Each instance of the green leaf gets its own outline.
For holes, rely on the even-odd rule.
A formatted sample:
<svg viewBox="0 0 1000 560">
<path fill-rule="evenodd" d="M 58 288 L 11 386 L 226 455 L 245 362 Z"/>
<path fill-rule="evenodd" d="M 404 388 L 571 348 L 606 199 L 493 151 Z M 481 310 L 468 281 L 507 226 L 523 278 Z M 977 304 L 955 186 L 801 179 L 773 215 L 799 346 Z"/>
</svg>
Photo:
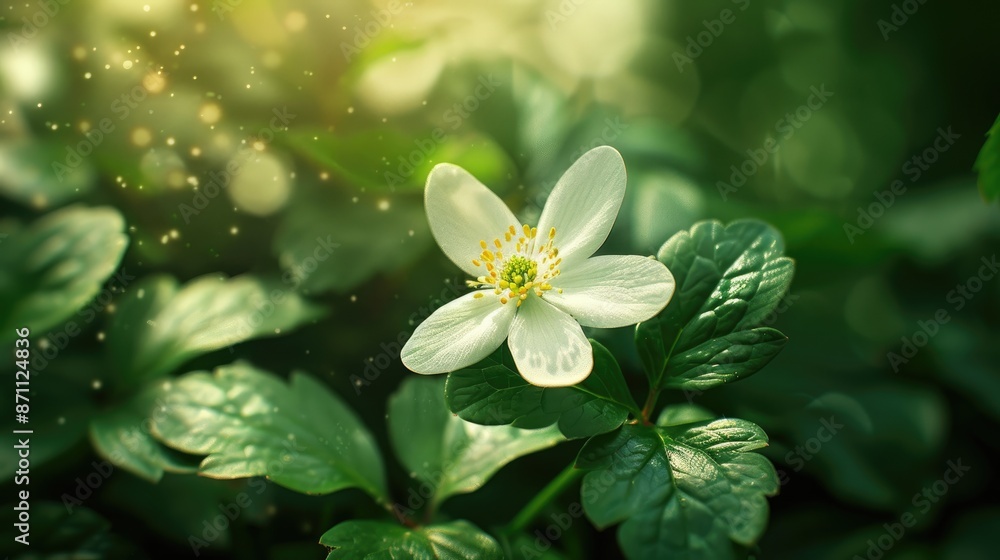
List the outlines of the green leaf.
<svg viewBox="0 0 1000 560">
<path fill-rule="evenodd" d="M 991 129 L 987 134 L 987 139 L 973 167 L 979 172 L 979 189 L 984 199 L 988 202 L 994 202 L 1000 195 L 1000 115 Z"/>
<path fill-rule="evenodd" d="M 38 501 L 30 503 L 30 528 L 28 546 L 13 542 L 13 538 L 5 538 L 0 546 L 0 554 L 9 555 L 12 560 L 26 560 L 47 559 L 52 560 L 73 559 L 134 560 L 147 557 L 139 550 L 111 531 L 111 523 L 90 509 L 79 506 L 68 507 L 59 502 Z"/>
<path fill-rule="evenodd" d="M 116 210 L 106 207 L 92 208 L 72 207 L 51 213 L 34 222 L 28 229 L 12 234 L 0 244 L 0 340 L 10 339 L 15 328 L 27 327 L 38 335 L 65 320 L 98 294 L 103 283 L 117 268 L 128 243 L 128 237 L 123 233 L 125 222 Z"/>
<path fill-rule="evenodd" d="M 307 374 L 293 373 L 289 383 L 246 364 L 237 364 L 215 369 L 214 375 L 204 372 L 189 373 L 173 381 L 164 395 L 165 409 L 153 418 L 153 433 L 165 443 L 183 452 L 207 456 L 201 463 L 199 474 L 212 478 L 229 479 L 265 476 L 294 491 L 311 494 L 324 494 L 347 488 L 359 488 L 381 501 L 388 501 L 383 464 L 373 437 L 349 407 L 326 387 Z"/>
<path fill-rule="evenodd" d="M 191 458 L 185 457 L 166 447 L 156 440 L 150 432 L 154 415 L 164 412 L 166 389 L 171 385 L 161 383 L 146 388 L 119 406 L 98 414 L 92 419 L 89 429 L 91 441 L 97 453 L 112 463 L 114 467 L 128 471 L 151 482 L 158 482 L 166 472 L 185 473 L 197 473 L 197 462 Z"/>
<path fill-rule="evenodd" d="M 762 535 L 767 521 L 768 506 L 765 496 L 776 494 L 779 486 L 776 470 L 764 456 L 752 452 L 767 445 L 766 435 L 754 424 L 736 418 L 671 425 L 679 416 L 667 410 L 657 426 L 626 425 L 614 433 L 596 436 L 585 444 L 578 457 L 577 467 L 591 471 L 584 476 L 581 492 L 584 509 L 590 519 L 600 528 L 622 522 L 618 535 L 619 543 L 627 558 L 733 558 L 731 541 L 750 546 Z"/>
<path fill-rule="evenodd" d="M 594 369 L 590 376 L 579 385 L 559 388 L 545 388 L 531 385 L 520 376 L 506 345 L 491 356 L 478 364 L 449 374 L 446 389 L 448 407 L 463 419 L 477 424 L 492 425 L 508 424 L 524 428 L 536 428 L 557 423 L 560 430 L 567 438 L 582 438 L 614 430 L 627 419 L 630 410 L 638 415 L 638 408 L 629 392 L 617 362 L 608 350 L 591 339 L 594 355 Z"/>
<path fill-rule="evenodd" d="M 780 332 L 771 328 L 756 328 L 736 332 L 717 338 L 711 339 L 691 349 L 675 353 L 668 362 L 665 374 L 664 386 L 674 388 L 702 390 L 740 379 L 758 371 L 775 357 L 787 342 L 787 338 Z"/>
<path fill-rule="evenodd" d="M 781 334 L 771 328 L 726 339 L 728 335 L 754 329 L 777 307 L 792 281 L 794 262 L 783 255 L 784 245 L 779 233 L 767 224 L 754 220 L 738 220 L 725 227 L 717 221 L 700 222 L 687 231 L 680 232 L 665 243 L 658 253 L 658 259 L 670 269 L 678 286 L 669 304 L 658 316 L 637 326 L 636 341 L 644 367 L 653 387 L 663 386 L 665 376 L 684 375 L 684 382 L 668 382 L 671 387 L 709 387 L 753 374 L 774 357 Z M 670 367 L 675 354 L 683 357 L 681 365 Z M 727 351 L 727 343 L 741 346 Z M 723 340 L 704 346 L 715 339 Z"/>
<path fill-rule="evenodd" d="M 390 523 L 377 521 L 347 521 L 328 530 L 320 539 L 320 544 L 331 548 L 326 560 L 369 560 L 380 559 L 437 560 L 465 560 L 471 558 L 479 560 L 502 560 L 503 556 L 500 546 L 494 539 L 467 521 L 459 520 L 448 523 L 417 528 L 409 528 Z"/>
<path fill-rule="evenodd" d="M 390 399 L 388 409 L 389 434 L 394 447 L 403 465 L 414 475 L 434 487 L 433 504 L 438 504 L 454 494 L 472 492 L 484 485 L 500 468 L 517 458 L 554 445 L 565 439 L 555 427 L 531 430 L 505 426 L 486 426 L 470 423 L 451 414 L 446 407 L 444 393 L 444 378 L 409 377 L 402 383 L 400 388 Z"/>
<path fill-rule="evenodd" d="M 54 142 L 40 142 L 23 139 L 0 143 L 0 193 L 23 204 L 43 209 L 52 206 L 57 206 L 69 200 L 78 198 L 90 191 L 96 175 L 89 161 L 83 160 L 78 166 L 70 167 L 65 165 L 66 147 Z M 64 166 L 54 171 L 55 162 Z"/>
<path fill-rule="evenodd" d="M 193 357 L 253 338 L 277 335 L 320 317 L 324 312 L 320 307 L 311 304 L 292 291 L 290 286 L 249 276 L 227 279 L 220 275 L 209 275 L 190 281 L 181 289 L 173 278 L 161 274 L 145 278 L 122 298 L 108 333 L 109 348 L 114 360 L 122 370 L 121 382 L 124 387 L 134 387 L 142 381 L 165 375 Z"/>
</svg>

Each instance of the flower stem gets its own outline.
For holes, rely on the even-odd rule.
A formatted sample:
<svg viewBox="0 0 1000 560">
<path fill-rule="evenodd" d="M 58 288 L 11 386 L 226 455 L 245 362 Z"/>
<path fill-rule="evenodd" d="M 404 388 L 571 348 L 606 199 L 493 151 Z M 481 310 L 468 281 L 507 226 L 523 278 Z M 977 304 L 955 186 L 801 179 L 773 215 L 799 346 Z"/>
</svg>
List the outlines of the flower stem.
<svg viewBox="0 0 1000 560">
<path fill-rule="evenodd" d="M 559 495 L 583 473 L 582 469 L 578 469 L 571 463 L 531 500 L 502 531 L 508 535 L 514 535 L 526 529 L 534 519 L 538 517 L 543 509 L 554 499 Z"/>
</svg>

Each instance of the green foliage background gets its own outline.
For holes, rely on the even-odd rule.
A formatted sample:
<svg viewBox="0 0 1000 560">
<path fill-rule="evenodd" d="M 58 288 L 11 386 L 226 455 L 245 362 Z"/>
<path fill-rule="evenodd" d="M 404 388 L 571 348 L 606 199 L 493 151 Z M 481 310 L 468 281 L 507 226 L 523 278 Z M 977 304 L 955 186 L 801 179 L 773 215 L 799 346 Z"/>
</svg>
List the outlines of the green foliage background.
<svg viewBox="0 0 1000 560">
<path fill-rule="evenodd" d="M 973 280 L 995 256 L 1000 236 L 996 84 L 990 75 L 1000 54 L 986 3 L 791 0 L 459 2 L 213 0 L 205 3 L 82 1 L 9 5 L 0 15 L 0 316 L 2 345 L 13 347 L 15 327 L 33 330 L 31 511 L 36 554 L 89 551 L 100 557 L 190 557 L 189 539 L 230 504 L 242 512 L 200 555 L 211 558 L 323 558 L 327 546 L 380 530 L 372 520 L 326 532 L 340 522 L 384 517 L 380 507 L 419 487 L 425 450 L 442 442 L 407 442 L 386 409 L 449 432 L 448 444 L 465 451 L 479 438 L 503 442 L 503 432 L 463 432 L 455 419 L 406 409 L 406 395 L 423 391 L 397 359 L 399 345 L 431 310 L 461 293 L 464 278 L 433 244 L 422 208 L 422 183 L 432 165 L 446 160 L 466 167 L 532 222 L 559 174 L 592 145 L 609 144 L 621 150 L 630 174 L 625 204 L 604 253 L 655 254 L 668 238 L 702 220 L 762 219 L 780 231 L 797 271 L 790 293 L 759 329 L 779 328 L 790 340 L 771 364 L 753 377 L 708 391 L 693 386 L 663 398 L 757 424 L 767 435 L 780 486 L 762 541 L 733 549 L 737 558 L 860 558 L 908 513 L 915 520 L 885 556 L 918 559 L 986 558 L 1000 525 L 999 490 L 993 480 L 1000 406 L 997 337 L 1000 278 Z M 498 463 L 538 450 L 499 470 L 489 481 L 449 478 L 447 516 L 413 538 L 417 548 L 463 533 L 466 518 L 485 531 L 505 524 L 575 457 L 583 442 L 560 443 L 542 434 Z M 287 430 L 338 468 L 322 485 L 300 461 L 267 484 L 257 477 L 270 467 L 245 461 L 245 445 L 273 445 Z M 551 557 L 619 558 L 615 535 L 579 520 L 556 542 Z M 198 440 L 187 425 L 153 417 L 150 430 L 135 430 L 157 407 L 165 383 L 186 396 L 182 403 L 226 438 Z M 623 329 L 589 333 L 618 358 L 633 395 L 645 387 L 644 361 Z M 959 459 L 971 470 L 934 502 L 919 496 Z M 277 428 L 264 410 L 244 424 L 225 423 L 226 405 L 285 409 Z M 0 502 L 14 499 L 15 455 L 4 445 Z M 318 426 L 339 426 L 364 469 L 333 451 L 346 449 Z M 98 463 L 110 457 L 132 466 L 103 475 Z M 547 513 L 565 512 L 579 493 L 566 492 Z M 5 536 L 0 553 L 22 554 Z M 87 493 L 85 479 L 97 471 L 99 483 Z M 81 501 L 67 514 L 65 495 Z"/>
</svg>

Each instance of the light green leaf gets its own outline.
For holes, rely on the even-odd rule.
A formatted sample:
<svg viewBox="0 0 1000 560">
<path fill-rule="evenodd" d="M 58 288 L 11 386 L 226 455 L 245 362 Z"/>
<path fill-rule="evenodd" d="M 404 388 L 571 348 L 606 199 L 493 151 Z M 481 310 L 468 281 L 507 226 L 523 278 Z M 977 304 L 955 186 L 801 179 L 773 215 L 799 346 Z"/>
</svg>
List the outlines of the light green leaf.
<svg viewBox="0 0 1000 560">
<path fill-rule="evenodd" d="M 520 376 L 506 345 L 491 356 L 478 364 L 449 374 L 446 389 L 449 408 L 465 420 L 486 425 L 508 424 L 524 428 L 536 428 L 557 423 L 560 430 L 567 438 L 580 438 L 610 431 L 622 425 L 631 410 L 638 415 L 638 409 L 626 385 L 619 366 L 608 350 L 591 339 L 594 355 L 594 369 L 590 376 L 579 385 L 560 388 L 544 388 L 531 385 Z"/>
<path fill-rule="evenodd" d="M 627 425 L 617 432 L 594 437 L 581 449 L 576 466 L 590 471 L 584 478 L 581 491 L 585 513 L 600 528 L 621 522 L 617 540 L 629 559 L 662 558 L 733 558 L 731 541 L 744 545 L 752 545 L 763 533 L 768 518 L 768 505 L 765 497 L 776 493 L 779 486 L 776 470 L 764 456 L 752 452 L 767 445 L 766 435 L 754 424 L 736 418 L 670 425 L 678 416 L 667 412 L 657 426 Z"/>
<path fill-rule="evenodd" d="M 726 226 L 714 221 L 700 222 L 687 231 L 680 232 L 667 241 L 659 251 L 658 259 L 670 269 L 677 283 L 676 291 L 668 306 L 656 317 L 637 326 L 636 341 L 644 367 L 654 387 L 663 386 L 665 376 L 670 376 L 669 364 L 675 355 L 688 353 L 679 371 L 689 376 L 686 385 L 673 382 L 671 386 L 713 386 L 725 381 L 748 376 L 762 367 L 775 355 L 774 346 L 780 333 L 769 330 L 754 334 L 739 335 L 733 342 L 745 346 L 725 353 L 726 341 L 699 347 L 704 343 L 756 327 L 777 307 L 792 281 L 794 262 L 783 255 L 784 245 L 779 233 L 767 224 L 754 220 L 738 220 Z M 696 365 L 692 360 L 697 356 L 705 360 L 703 368 L 691 374 Z M 725 360 L 740 362 L 739 377 L 735 376 L 733 364 Z M 699 381 L 698 376 L 708 376 Z"/>
<path fill-rule="evenodd" d="M 441 503 L 451 495 L 475 491 L 503 466 L 517 458 L 554 445 L 565 439 L 555 427 L 531 430 L 505 426 L 484 426 L 468 422 L 451 414 L 445 404 L 443 378 L 408 377 L 389 401 L 389 431 L 392 442 L 402 463 L 417 477 L 434 487 L 433 504 Z"/>
<path fill-rule="evenodd" d="M 145 278 L 122 298 L 108 333 L 109 349 L 115 362 L 122 370 L 121 384 L 125 387 L 134 387 L 142 381 L 167 374 L 191 358 L 253 338 L 278 335 L 320 317 L 323 313 L 322 309 L 306 301 L 287 285 L 246 276 L 227 279 L 220 275 L 209 275 L 191 281 L 181 288 L 173 278 L 161 274 Z"/>
<path fill-rule="evenodd" d="M 66 147 L 60 144 L 19 139 L 0 143 L 0 192 L 12 199 L 37 208 L 48 208 L 82 196 L 90 191 L 96 175 L 89 161 L 83 161 L 73 168 L 64 163 L 67 153 Z"/>
<path fill-rule="evenodd" d="M 143 390 L 119 406 L 95 415 L 89 427 L 91 441 L 97 453 L 109 461 L 114 467 L 125 470 L 152 482 L 158 482 L 165 472 L 186 473 L 198 472 L 195 458 L 185 457 L 164 446 L 152 436 L 151 431 L 154 416 L 166 412 L 165 390 L 170 384 L 158 383 Z"/>
<path fill-rule="evenodd" d="M 294 491 L 311 494 L 324 494 L 347 488 L 360 488 L 380 501 L 388 501 L 383 464 L 373 437 L 349 407 L 325 386 L 307 374 L 293 373 L 289 383 L 246 364 L 236 364 L 216 369 L 214 373 L 198 372 L 185 375 L 174 381 L 164 395 L 166 410 L 154 417 L 153 433 L 167 445 L 188 453 L 208 456 L 201 463 L 199 474 L 212 478 L 229 479 L 264 476 Z"/>
<path fill-rule="evenodd" d="M 375 521 L 347 521 L 328 530 L 320 539 L 321 544 L 331 549 L 326 560 L 363 560 L 388 559 L 427 560 L 501 560 L 503 555 L 499 545 L 494 539 L 467 521 L 459 520 L 445 524 L 433 525 L 420 528 L 409 528 L 390 523 Z"/>
<path fill-rule="evenodd" d="M 116 210 L 106 207 L 91 208 L 71 207 L 45 215 L 26 229 L 10 235 L 0 243 L 0 340 L 11 339 L 15 328 L 27 327 L 37 336 L 65 320 L 98 294 L 104 281 L 117 269 L 129 241 L 124 232 L 124 220 Z"/>
<path fill-rule="evenodd" d="M 1000 115 L 991 129 L 987 134 L 987 139 L 973 167 L 979 172 L 979 189 L 984 199 L 988 202 L 992 202 L 1000 198 Z"/>
</svg>

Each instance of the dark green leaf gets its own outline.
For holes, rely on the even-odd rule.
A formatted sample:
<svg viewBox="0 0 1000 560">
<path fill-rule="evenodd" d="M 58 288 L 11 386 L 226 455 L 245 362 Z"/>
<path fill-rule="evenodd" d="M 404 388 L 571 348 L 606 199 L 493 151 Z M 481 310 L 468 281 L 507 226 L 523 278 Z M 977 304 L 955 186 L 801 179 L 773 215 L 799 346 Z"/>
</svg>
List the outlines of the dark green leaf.
<svg viewBox="0 0 1000 560">
<path fill-rule="evenodd" d="M 1000 195 L 1000 115 L 987 135 L 987 139 L 975 163 L 975 168 L 979 173 L 979 189 L 984 199 L 988 202 L 994 202 Z"/>
<path fill-rule="evenodd" d="M 0 554 L 10 555 L 11 560 L 67 560 L 71 559 L 134 560 L 146 558 L 142 552 L 111 531 L 111 525 L 107 520 L 90 509 L 80 506 L 68 507 L 62 503 L 38 501 L 30 503 L 30 527 L 28 547 L 12 540 L 14 535 L 4 538 L 0 548 Z"/>
<path fill-rule="evenodd" d="M 124 220 L 115 209 L 104 207 L 94 208 L 72 207 L 47 214 L 25 230 L 12 234 L 0 244 L 0 340 L 11 339 L 15 328 L 28 327 L 37 336 L 65 320 L 98 294 L 103 283 L 117 268 L 128 243 L 124 230 Z"/>
<path fill-rule="evenodd" d="M 158 482 L 165 472 L 186 473 L 197 473 L 197 462 L 164 446 L 152 436 L 151 431 L 154 416 L 163 412 L 166 405 L 165 390 L 170 384 L 157 384 L 146 388 L 118 407 L 96 414 L 90 424 L 90 438 L 97 452 L 115 467 L 125 470 L 152 482 Z"/>
<path fill-rule="evenodd" d="M 372 560 L 376 558 L 418 560 L 501 560 L 503 555 L 499 545 L 494 539 L 470 523 L 460 520 L 444 524 L 415 528 L 409 528 L 390 523 L 375 521 L 348 521 L 331 528 L 320 538 L 320 544 L 331 548 L 326 560 Z"/>
<path fill-rule="evenodd" d="M 721 375 L 734 379 L 754 373 L 750 366 L 760 369 L 774 354 L 761 347 L 753 351 L 746 348 L 725 353 L 724 343 L 698 348 L 704 343 L 757 326 L 775 309 L 790 285 L 794 268 L 793 260 L 783 256 L 784 245 L 779 233 L 767 224 L 754 220 L 738 220 L 726 226 L 714 221 L 700 222 L 688 231 L 680 232 L 665 243 L 658 253 L 658 259 L 670 269 L 678 285 L 669 305 L 656 317 L 637 326 L 636 341 L 643 364 L 653 386 L 662 386 L 664 375 L 668 375 L 668 364 L 675 354 L 693 351 L 680 369 L 688 372 L 697 365 L 691 361 L 696 355 L 708 360 L 698 375 Z M 733 360 L 745 362 L 738 375 L 717 371 L 718 360 Z M 755 335 L 747 335 L 734 343 L 745 344 Z"/>
<path fill-rule="evenodd" d="M 766 496 L 775 494 L 779 487 L 777 475 L 772 465 L 764 456 L 752 452 L 767 445 L 766 435 L 754 424 L 736 418 L 671 425 L 678 419 L 691 413 L 674 414 L 667 409 L 657 426 L 626 425 L 619 431 L 598 436 L 587 442 L 579 454 L 577 466 L 591 471 L 584 478 L 581 491 L 585 513 L 597 526 L 603 527 L 622 522 L 617 539 L 627 557 L 634 559 L 657 558 L 732 558 L 732 542 L 750 546 L 763 534 L 768 514 Z"/>
<path fill-rule="evenodd" d="M 415 476 L 429 483 L 434 489 L 433 503 L 437 504 L 454 494 L 472 492 L 482 486 L 495 472 L 514 459 L 554 445 L 565 439 L 555 427 L 529 430 L 506 426 L 484 426 L 465 421 L 449 412 L 445 403 L 443 378 L 409 377 L 389 400 L 389 431 L 392 442 L 403 465 Z"/>
<path fill-rule="evenodd" d="M 122 299 L 109 330 L 109 349 L 123 371 L 122 386 L 134 387 L 142 381 L 166 374 L 193 357 L 253 338 L 276 335 L 293 329 L 322 315 L 322 309 L 309 303 L 293 291 L 290 286 L 246 276 L 228 279 L 219 275 L 209 275 L 191 281 L 181 288 L 173 278 L 159 275 L 146 278 L 130 290 Z"/>
<path fill-rule="evenodd" d="M 674 354 L 668 363 L 663 386 L 674 388 L 703 390 L 751 375 L 759 370 L 774 358 L 787 342 L 787 338 L 780 332 L 771 328 L 756 328 L 736 332 L 720 337 L 711 339 L 693 348 Z"/>
<path fill-rule="evenodd" d="M 324 494 L 347 488 L 359 488 L 381 501 L 388 501 L 382 460 L 372 436 L 349 407 L 325 386 L 306 374 L 294 372 L 289 383 L 246 364 L 236 364 L 218 369 L 213 373 L 195 372 L 175 380 L 164 394 L 165 410 L 154 416 L 153 430 L 156 436 L 172 447 L 191 454 L 208 455 L 201 463 L 199 473 L 210 478 L 227 479 L 266 476 L 281 485 L 301 493 Z"/>
<path fill-rule="evenodd" d="M 638 408 L 629 392 L 617 362 L 606 348 L 592 340 L 594 355 L 594 370 L 584 382 L 573 387 L 545 388 L 532 385 L 520 377 L 506 344 L 490 357 L 476 365 L 449 374 L 446 389 L 449 408 L 465 420 L 479 424 L 492 425 L 508 424 L 525 428 L 535 428 L 556 423 L 567 438 L 587 437 L 615 429 L 627 419 L 629 411 L 638 412 Z"/>
</svg>

